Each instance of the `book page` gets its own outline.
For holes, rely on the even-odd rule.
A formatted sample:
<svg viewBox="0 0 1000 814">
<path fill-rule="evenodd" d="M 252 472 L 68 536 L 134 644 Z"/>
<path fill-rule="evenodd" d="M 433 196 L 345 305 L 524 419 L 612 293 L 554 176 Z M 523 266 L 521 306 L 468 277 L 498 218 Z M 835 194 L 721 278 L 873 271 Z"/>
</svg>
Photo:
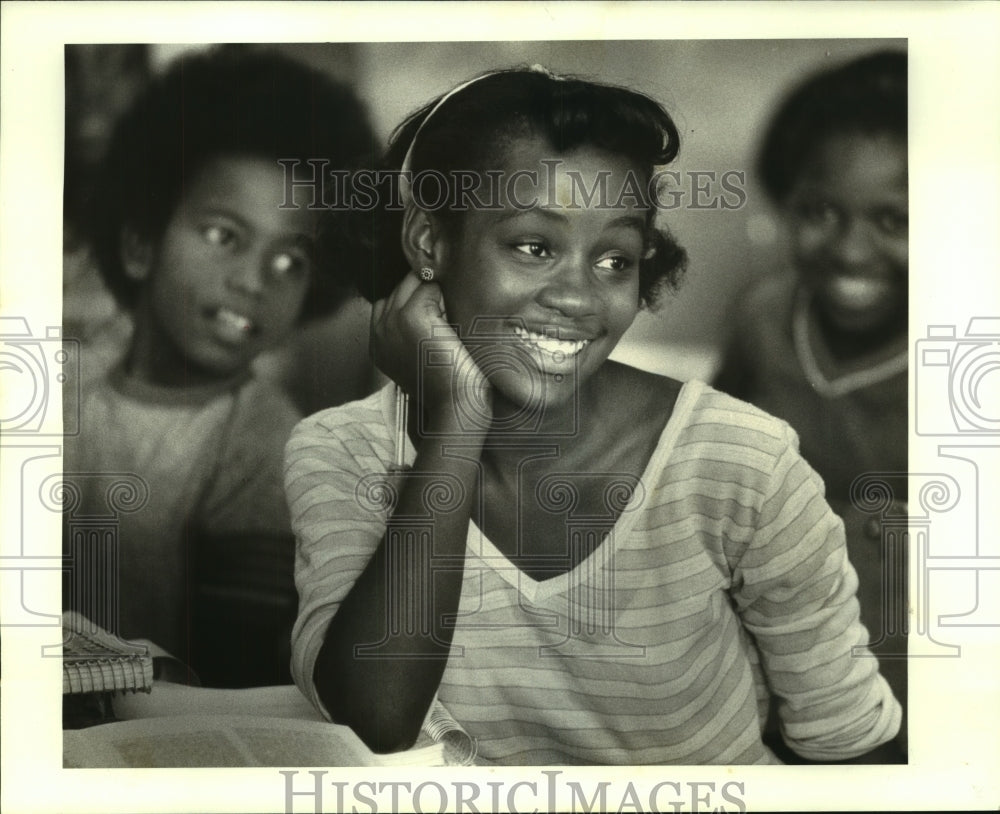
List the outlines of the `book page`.
<svg viewBox="0 0 1000 814">
<path fill-rule="evenodd" d="M 445 766 L 444 744 L 430 741 L 405 752 L 383 755 L 372 754 L 349 728 L 331 723 L 252 715 L 213 715 L 200 713 L 193 715 L 177 715 L 117 722 L 63 733 L 64 768 L 192 768 L 210 765 L 220 767 L 341 766 Z"/>
<path fill-rule="evenodd" d="M 294 685 L 237 689 L 218 689 L 194 687 L 163 681 L 156 681 L 150 694 L 117 694 L 112 702 L 116 717 L 122 720 L 191 715 L 250 715 L 321 722 L 326 721 Z"/>
<path fill-rule="evenodd" d="M 477 744 L 435 698 L 416 744 L 408 751 L 380 756 L 370 752 L 350 728 L 327 722 L 294 685 L 227 690 L 192 687 L 158 681 L 150 694 L 119 694 L 111 701 L 118 723 L 67 733 L 64 739 L 64 762 L 66 767 L 151 767 L 324 765 L 335 766 L 406 765 L 433 766 L 473 764 Z"/>
</svg>

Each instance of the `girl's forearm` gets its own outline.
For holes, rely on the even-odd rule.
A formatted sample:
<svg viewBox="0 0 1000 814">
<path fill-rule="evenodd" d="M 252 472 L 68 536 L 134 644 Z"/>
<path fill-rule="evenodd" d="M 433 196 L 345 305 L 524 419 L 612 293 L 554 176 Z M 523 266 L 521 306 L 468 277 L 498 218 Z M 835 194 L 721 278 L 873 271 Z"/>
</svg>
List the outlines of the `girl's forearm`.
<svg viewBox="0 0 1000 814">
<path fill-rule="evenodd" d="M 478 491 L 478 462 L 484 438 L 462 431 L 454 415 L 439 415 L 422 445 L 412 468 L 402 479 L 398 502 L 380 546 L 330 622 L 313 674 L 317 692 L 334 721 L 351 726 L 373 751 L 388 752 L 410 747 L 416 739 L 446 665 L 453 632 L 442 620 L 457 611 L 461 594 L 468 523 Z M 452 498 L 436 511 L 428 511 L 427 499 L 436 488 Z M 445 452 L 450 445 L 457 451 L 453 455 Z"/>
</svg>

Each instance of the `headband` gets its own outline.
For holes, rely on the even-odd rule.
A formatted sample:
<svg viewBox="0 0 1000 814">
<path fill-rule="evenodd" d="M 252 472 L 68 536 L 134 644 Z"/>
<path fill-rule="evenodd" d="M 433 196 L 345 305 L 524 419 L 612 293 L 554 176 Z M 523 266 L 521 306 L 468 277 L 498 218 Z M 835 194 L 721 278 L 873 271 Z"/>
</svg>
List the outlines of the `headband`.
<svg viewBox="0 0 1000 814">
<path fill-rule="evenodd" d="M 418 138 L 428 122 L 448 100 L 470 86 L 488 77 L 494 76 L 505 71 L 491 71 L 475 77 L 460 84 L 442 96 L 421 122 L 413 136 L 400 168 L 400 178 L 399 182 L 400 198 L 405 209 L 412 205 L 410 177 L 413 150 Z M 558 81 L 565 81 L 566 78 L 555 74 L 539 64 L 535 64 L 528 68 L 530 72 L 543 74 L 549 78 Z"/>
</svg>

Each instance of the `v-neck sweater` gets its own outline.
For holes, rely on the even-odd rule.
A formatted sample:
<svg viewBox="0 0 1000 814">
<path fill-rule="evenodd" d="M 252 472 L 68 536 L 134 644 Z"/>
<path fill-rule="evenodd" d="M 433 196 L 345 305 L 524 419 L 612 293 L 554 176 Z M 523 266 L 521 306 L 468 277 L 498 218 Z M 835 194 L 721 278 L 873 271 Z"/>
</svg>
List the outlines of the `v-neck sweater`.
<svg viewBox="0 0 1000 814">
<path fill-rule="evenodd" d="M 619 514 L 590 507 L 566 511 L 567 547 L 600 543 L 567 572 L 539 581 L 518 570 L 470 520 L 463 585 L 450 654 L 437 697 L 478 744 L 480 760 L 500 764 L 737 764 L 778 762 L 760 739 L 770 697 L 777 701 L 784 739 L 801 755 L 812 760 L 842 760 L 861 754 L 895 736 L 902 713 L 865 645 L 869 638 L 858 619 L 857 578 L 845 555 L 843 525 L 824 501 L 822 482 L 798 454 L 795 434 L 785 423 L 696 381 L 685 384 L 639 481 Z M 388 509 L 367 489 L 395 460 L 392 387 L 358 402 L 318 413 L 298 425 L 286 449 L 286 489 L 298 543 L 296 575 L 301 607 L 293 635 L 293 678 L 322 713 L 326 714 L 313 683 L 313 671 L 329 621 L 379 545 L 387 527 Z M 563 474 L 563 495 L 571 494 L 576 473 Z M 411 464 L 416 452 L 407 441 L 403 458 Z"/>
</svg>

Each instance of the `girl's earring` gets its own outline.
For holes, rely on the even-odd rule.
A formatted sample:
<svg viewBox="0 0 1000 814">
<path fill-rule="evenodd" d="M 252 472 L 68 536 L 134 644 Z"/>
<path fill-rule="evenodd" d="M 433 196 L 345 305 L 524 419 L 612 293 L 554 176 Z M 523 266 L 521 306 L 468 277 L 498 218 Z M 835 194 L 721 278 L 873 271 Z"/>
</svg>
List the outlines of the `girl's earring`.
<svg viewBox="0 0 1000 814">
<path fill-rule="evenodd" d="M 424 282 L 430 282 L 434 280 L 435 273 L 432 267 L 425 266 L 420 269 L 419 274 L 420 279 Z"/>
</svg>

